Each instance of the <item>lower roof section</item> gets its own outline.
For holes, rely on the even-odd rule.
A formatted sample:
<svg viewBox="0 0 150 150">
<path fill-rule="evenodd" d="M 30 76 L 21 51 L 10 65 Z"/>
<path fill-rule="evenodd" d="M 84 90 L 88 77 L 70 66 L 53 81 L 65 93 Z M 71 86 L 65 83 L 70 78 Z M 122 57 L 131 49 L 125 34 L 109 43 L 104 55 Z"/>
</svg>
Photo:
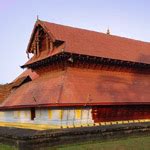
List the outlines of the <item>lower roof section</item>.
<svg viewBox="0 0 150 150">
<path fill-rule="evenodd" d="M 44 74 L 30 82 L 24 84 L 12 92 L 8 97 L 2 104 L 0 108 L 2 109 L 11 108 L 39 107 L 60 106 L 79 106 L 100 105 L 125 105 L 146 104 L 150 104 L 150 94 L 149 90 L 150 86 L 150 75 L 146 74 L 140 74 L 120 72 L 113 71 L 99 70 L 86 69 L 72 68 L 68 68 L 67 70 L 61 71 L 55 71 Z"/>
<path fill-rule="evenodd" d="M 63 85 L 62 80 L 63 82 L 64 72 L 57 72 L 55 73 L 49 73 L 32 81 L 22 85 L 22 86 L 13 91 L 4 102 L 5 103 L 2 103 L 1 107 L 15 107 L 20 106 L 18 107 L 25 106 L 36 106 L 44 104 L 52 103 L 53 104 L 58 103 L 60 97 L 60 93 Z"/>
<path fill-rule="evenodd" d="M 112 71 L 99 70 L 81 69 L 70 69 L 72 68 L 68 69 L 67 74 L 66 81 L 64 82 L 64 86 L 61 98 L 62 103 L 73 103 L 80 104 L 78 103 L 90 104 L 119 104 L 124 103 L 128 104 L 139 103 L 150 103 L 150 94 L 149 90 L 150 86 L 150 75 L 142 74 L 129 73 Z"/>
</svg>

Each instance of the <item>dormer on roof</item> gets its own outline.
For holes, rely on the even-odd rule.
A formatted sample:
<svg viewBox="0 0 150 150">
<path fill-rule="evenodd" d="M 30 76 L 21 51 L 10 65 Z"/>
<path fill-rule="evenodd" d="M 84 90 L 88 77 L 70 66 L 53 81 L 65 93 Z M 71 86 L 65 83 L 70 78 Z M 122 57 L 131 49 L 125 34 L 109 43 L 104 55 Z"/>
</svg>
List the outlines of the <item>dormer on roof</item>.
<svg viewBox="0 0 150 150">
<path fill-rule="evenodd" d="M 31 53 L 35 55 L 33 56 L 38 56 L 44 51 L 51 51 L 53 50 L 53 46 L 55 41 L 55 39 L 49 32 L 46 28 L 47 27 L 43 26 L 41 21 L 39 20 L 37 20 L 34 27 L 29 43 L 27 49 L 27 54 Z"/>
</svg>

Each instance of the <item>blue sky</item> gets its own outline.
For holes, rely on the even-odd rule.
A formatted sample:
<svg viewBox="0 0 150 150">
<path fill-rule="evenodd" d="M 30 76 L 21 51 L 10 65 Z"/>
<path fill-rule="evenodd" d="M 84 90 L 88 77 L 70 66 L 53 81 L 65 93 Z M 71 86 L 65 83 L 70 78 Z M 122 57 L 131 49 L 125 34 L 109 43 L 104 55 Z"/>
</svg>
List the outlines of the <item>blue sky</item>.
<svg viewBox="0 0 150 150">
<path fill-rule="evenodd" d="M 0 0 L 0 64 L 0 83 L 4 83 L 12 81 L 17 76 L 23 71 L 19 66 L 23 65 L 27 61 L 26 52 L 25 54 L 26 49 L 36 18 L 37 14 L 41 20 L 46 20 L 50 22 L 53 22 L 72 26 L 94 30 L 101 32 L 105 32 L 109 26 L 112 34 L 132 38 L 145 41 L 150 41 L 150 1 L 148 0 Z"/>
</svg>

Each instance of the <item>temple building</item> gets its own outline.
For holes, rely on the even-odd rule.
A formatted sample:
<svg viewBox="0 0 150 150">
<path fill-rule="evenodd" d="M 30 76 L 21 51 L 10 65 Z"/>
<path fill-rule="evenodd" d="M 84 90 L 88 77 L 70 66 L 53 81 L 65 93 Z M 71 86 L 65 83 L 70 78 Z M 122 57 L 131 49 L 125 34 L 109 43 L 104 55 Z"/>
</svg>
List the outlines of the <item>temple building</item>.
<svg viewBox="0 0 150 150">
<path fill-rule="evenodd" d="M 39 20 L 37 20 L 33 29 L 26 53 L 30 59 L 25 64 L 20 67 L 26 70 L 9 84 L 0 85 L 0 122 L 15 122 L 39 124 L 62 125 L 72 125 L 96 123 L 106 122 L 150 119 L 150 43 L 112 35 L 107 32 L 107 34 L 98 32 L 51 23 Z"/>
</svg>

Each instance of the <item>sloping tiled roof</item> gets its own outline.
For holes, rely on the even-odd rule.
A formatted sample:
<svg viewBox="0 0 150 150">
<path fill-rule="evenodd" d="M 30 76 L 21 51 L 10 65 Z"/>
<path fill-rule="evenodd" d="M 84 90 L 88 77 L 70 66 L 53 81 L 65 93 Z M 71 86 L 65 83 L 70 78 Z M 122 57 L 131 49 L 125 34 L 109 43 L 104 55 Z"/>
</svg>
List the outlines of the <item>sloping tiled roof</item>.
<svg viewBox="0 0 150 150">
<path fill-rule="evenodd" d="M 141 74 L 137 75 L 129 73 L 119 73 L 110 71 L 106 71 L 102 70 L 95 72 L 92 70 L 87 73 L 86 69 L 71 69 L 71 68 L 66 71 L 51 72 L 44 75 L 34 80 L 23 85 L 10 94 L 8 98 L 3 102 L 2 106 L 3 108 L 28 107 L 34 106 L 36 107 L 41 106 L 39 107 L 45 106 L 43 107 L 52 106 L 64 106 L 87 105 L 116 105 L 121 104 L 119 105 L 128 104 L 150 104 L 150 98 L 149 100 L 150 94 L 149 90 L 150 84 L 149 79 L 149 75 L 145 75 Z"/>
<path fill-rule="evenodd" d="M 13 82 L 8 84 L 0 85 L 0 104 L 9 96 L 13 89 L 20 87 L 21 85 L 32 80 L 29 76 L 23 76 L 25 77 L 21 77 L 17 79 L 17 80 Z"/>
<path fill-rule="evenodd" d="M 28 69 L 26 70 L 17 77 L 13 82 L 16 82 L 17 80 L 22 78 L 25 77 L 29 76 L 32 80 L 36 79 L 39 75 L 35 72 L 30 69 Z"/>
<path fill-rule="evenodd" d="M 4 101 L 9 94 L 12 87 L 11 84 L 6 84 L 4 85 L 0 85 L 0 104 Z"/>
<path fill-rule="evenodd" d="M 148 42 L 144 42 L 136 40 L 126 38 L 112 35 L 110 35 L 98 32 L 92 31 L 61 25 L 47 22 L 43 21 L 39 21 L 35 24 L 39 24 L 44 28 L 45 28 L 47 32 L 57 40 L 65 41 L 65 45 L 64 50 L 66 52 L 94 56 L 108 58 L 122 60 L 135 62 L 144 63 L 150 64 L 150 43 Z M 59 49 L 52 51 L 52 53 L 48 55 L 47 53 L 42 55 L 37 58 L 38 60 L 43 59 L 50 56 L 60 52 L 62 51 L 62 49 L 58 50 Z M 30 60 L 27 64 L 31 63 Z"/>
<path fill-rule="evenodd" d="M 36 106 L 50 103 L 55 104 L 59 103 L 59 100 L 61 91 L 63 84 L 64 76 L 64 72 L 60 72 L 56 73 L 51 73 L 45 74 L 45 76 L 40 77 L 35 80 L 34 80 L 23 85 L 19 88 L 12 92 L 4 102 L 2 105 L 2 107 L 7 107 L 26 106 Z"/>
</svg>

